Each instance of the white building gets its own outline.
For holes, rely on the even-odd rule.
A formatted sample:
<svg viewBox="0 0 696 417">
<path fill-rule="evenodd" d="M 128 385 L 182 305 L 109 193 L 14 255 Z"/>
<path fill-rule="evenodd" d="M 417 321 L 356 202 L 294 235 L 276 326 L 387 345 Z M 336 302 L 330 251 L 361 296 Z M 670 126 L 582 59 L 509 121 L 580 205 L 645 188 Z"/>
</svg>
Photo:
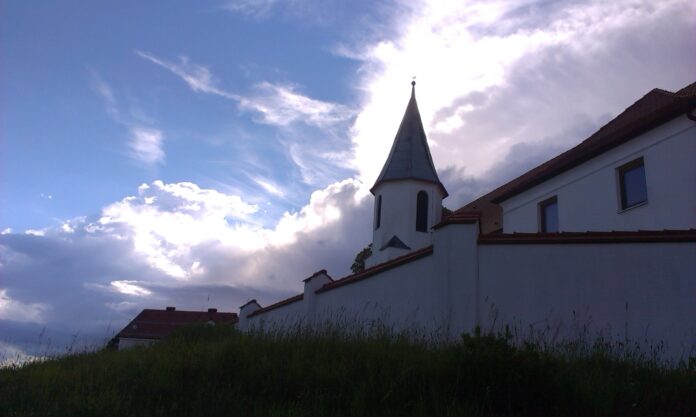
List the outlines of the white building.
<svg viewBox="0 0 696 417">
<path fill-rule="evenodd" d="M 443 218 L 442 201 L 448 195 L 435 170 L 413 92 L 384 168 L 371 190 L 375 197 L 373 252 L 365 271 L 335 280 L 323 269 L 304 280 L 304 293 L 262 308 L 254 299 L 240 308 L 239 321 L 240 328 L 305 325 L 342 320 L 361 326 L 378 321 L 395 329 L 412 329 L 454 337 L 478 326 L 487 331 L 506 325 L 523 332 L 548 330 L 568 335 L 580 328 L 614 338 L 666 343 L 671 356 L 696 353 L 696 82 L 675 93 L 654 89 L 580 144 Z"/>
</svg>

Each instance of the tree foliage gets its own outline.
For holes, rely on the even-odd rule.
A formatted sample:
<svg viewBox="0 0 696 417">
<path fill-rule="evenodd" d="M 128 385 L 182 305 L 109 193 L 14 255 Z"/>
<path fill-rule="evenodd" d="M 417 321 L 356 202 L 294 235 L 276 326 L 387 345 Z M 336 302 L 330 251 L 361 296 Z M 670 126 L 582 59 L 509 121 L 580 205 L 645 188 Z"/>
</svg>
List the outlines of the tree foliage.
<svg viewBox="0 0 696 417">
<path fill-rule="evenodd" d="M 361 272 L 365 270 L 365 260 L 372 255 L 372 245 L 371 243 L 364 248 L 356 255 L 353 263 L 351 266 L 351 270 L 353 273 L 357 273 Z"/>
</svg>

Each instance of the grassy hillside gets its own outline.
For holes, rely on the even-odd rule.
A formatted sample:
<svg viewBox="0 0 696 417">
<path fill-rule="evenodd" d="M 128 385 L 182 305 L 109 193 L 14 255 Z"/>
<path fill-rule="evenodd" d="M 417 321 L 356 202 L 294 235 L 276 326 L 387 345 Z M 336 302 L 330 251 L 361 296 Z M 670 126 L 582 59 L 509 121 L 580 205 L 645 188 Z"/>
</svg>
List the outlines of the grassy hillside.
<svg viewBox="0 0 696 417">
<path fill-rule="evenodd" d="M 665 368 L 634 353 L 617 360 L 611 345 L 602 342 L 580 348 L 569 345 L 556 348 L 554 354 L 535 345 L 512 346 L 506 336 L 465 336 L 455 345 L 427 347 L 398 337 L 354 337 L 349 340 L 333 335 L 316 336 L 302 333 L 281 337 L 241 334 L 229 328 L 198 327 L 186 329 L 167 340 L 150 348 L 78 354 L 0 371 L 0 416 L 392 416 L 681 416 L 696 415 L 696 371 L 685 365 L 675 368 Z"/>
</svg>

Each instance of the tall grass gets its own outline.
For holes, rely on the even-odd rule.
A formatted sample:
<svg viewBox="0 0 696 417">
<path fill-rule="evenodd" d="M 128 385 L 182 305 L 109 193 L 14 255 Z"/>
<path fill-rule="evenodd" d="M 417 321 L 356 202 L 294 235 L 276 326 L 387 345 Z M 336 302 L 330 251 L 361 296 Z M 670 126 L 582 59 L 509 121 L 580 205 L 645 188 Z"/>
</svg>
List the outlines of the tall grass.
<svg viewBox="0 0 696 417">
<path fill-rule="evenodd" d="M 0 416 L 545 416 L 696 416 L 696 368 L 685 363 L 668 368 L 642 354 L 617 355 L 614 344 L 602 341 L 580 348 L 573 346 L 549 348 L 536 343 L 513 343 L 510 334 L 465 335 L 454 344 L 425 344 L 406 335 L 379 332 L 346 334 L 333 330 L 242 334 L 229 327 L 190 327 L 151 347 L 120 351 L 107 350 L 77 354 L 0 371 Z"/>
</svg>

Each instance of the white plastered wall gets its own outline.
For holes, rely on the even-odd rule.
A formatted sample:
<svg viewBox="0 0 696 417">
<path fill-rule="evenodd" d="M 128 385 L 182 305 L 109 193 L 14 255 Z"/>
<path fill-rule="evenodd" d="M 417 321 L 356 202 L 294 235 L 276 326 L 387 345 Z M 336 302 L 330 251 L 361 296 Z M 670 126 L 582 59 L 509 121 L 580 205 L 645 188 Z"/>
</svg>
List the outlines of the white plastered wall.
<svg viewBox="0 0 696 417">
<path fill-rule="evenodd" d="M 505 233 L 520 232 L 539 232 L 538 203 L 557 195 L 560 231 L 658 230 L 696 228 L 696 124 L 684 115 L 639 136 L 634 139 L 501 203 L 503 210 L 503 227 Z M 640 157 L 644 159 L 648 200 L 646 204 L 623 211 L 620 210 L 619 194 L 616 169 L 626 163 Z"/>
<path fill-rule="evenodd" d="M 600 332 L 619 340 L 663 342 L 668 344 L 668 355 L 678 357 L 696 347 L 696 243 L 682 243 L 503 244 L 487 244 L 479 246 L 479 271 L 481 311 L 481 324 L 484 330 L 494 328 L 500 330 L 505 323 L 525 332 L 531 324 L 537 331 L 549 326 L 552 333 L 559 329 L 562 336 L 574 337 L 576 332 L 586 325 L 591 337 Z"/>
<path fill-rule="evenodd" d="M 272 332 L 279 330 L 291 329 L 304 323 L 306 313 L 303 304 L 303 300 L 299 300 L 259 314 L 251 316 L 246 318 L 246 330 L 257 329 L 261 329 Z"/>
<path fill-rule="evenodd" d="M 369 328 L 374 325 L 385 326 L 395 331 L 409 331 L 421 334 L 439 334 L 447 328 L 445 309 L 444 277 L 433 275 L 433 255 L 427 255 L 409 263 L 389 269 L 379 274 L 360 281 L 317 294 L 316 319 L 320 325 L 322 317 L 333 323 L 345 323 L 350 327 Z"/>
</svg>

